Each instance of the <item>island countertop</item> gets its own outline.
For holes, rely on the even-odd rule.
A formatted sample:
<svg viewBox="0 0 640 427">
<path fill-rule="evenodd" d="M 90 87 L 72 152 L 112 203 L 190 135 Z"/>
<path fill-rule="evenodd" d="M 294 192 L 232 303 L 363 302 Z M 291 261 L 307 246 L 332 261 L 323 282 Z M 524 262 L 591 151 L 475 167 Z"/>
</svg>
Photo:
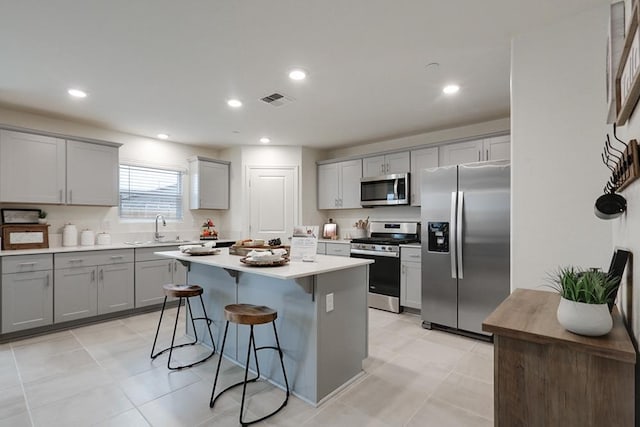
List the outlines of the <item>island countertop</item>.
<svg viewBox="0 0 640 427">
<path fill-rule="evenodd" d="M 317 255 L 315 262 L 290 262 L 282 266 L 265 267 L 251 266 L 240 262 L 241 256 L 229 254 L 228 248 L 220 248 L 221 253 L 214 255 L 196 256 L 183 253 L 179 251 L 172 251 L 154 252 L 157 255 L 203 265 L 218 267 L 231 270 L 253 273 L 259 275 L 286 280 L 316 275 L 331 272 L 372 264 L 374 260 L 338 256 L 322 255 Z"/>
</svg>

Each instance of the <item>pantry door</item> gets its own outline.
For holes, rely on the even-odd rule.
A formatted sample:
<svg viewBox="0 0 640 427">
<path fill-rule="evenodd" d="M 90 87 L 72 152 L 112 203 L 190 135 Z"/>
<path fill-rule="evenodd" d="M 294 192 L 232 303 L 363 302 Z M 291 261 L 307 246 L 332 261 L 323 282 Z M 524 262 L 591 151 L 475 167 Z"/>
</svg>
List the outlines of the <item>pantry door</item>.
<svg viewBox="0 0 640 427">
<path fill-rule="evenodd" d="M 263 239 L 266 241 L 277 238 L 281 239 L 282 244 L 288 244 L 295 224 L 298 220 L 298 167 L 278 167 L 274 168 L 254 167 L 248 167 L 249 207 L 249 234 L 251 238 Z"/>
</svg>

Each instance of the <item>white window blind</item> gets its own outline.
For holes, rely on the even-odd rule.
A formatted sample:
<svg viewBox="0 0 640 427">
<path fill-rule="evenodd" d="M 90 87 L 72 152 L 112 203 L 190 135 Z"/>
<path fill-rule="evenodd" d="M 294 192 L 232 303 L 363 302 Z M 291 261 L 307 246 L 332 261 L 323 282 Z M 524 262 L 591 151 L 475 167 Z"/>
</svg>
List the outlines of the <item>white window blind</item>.
<svg viewBox="0 0 640 427">
<path fill-rule="evenodd" d="M 121 218 L 154 218 L 158 214 L 162 214 L 167 219 L 182 219 L 182 172 L 178 171 L 126 165 L 120 165 L 120 202 L 119 209 Z"/>
</svg>

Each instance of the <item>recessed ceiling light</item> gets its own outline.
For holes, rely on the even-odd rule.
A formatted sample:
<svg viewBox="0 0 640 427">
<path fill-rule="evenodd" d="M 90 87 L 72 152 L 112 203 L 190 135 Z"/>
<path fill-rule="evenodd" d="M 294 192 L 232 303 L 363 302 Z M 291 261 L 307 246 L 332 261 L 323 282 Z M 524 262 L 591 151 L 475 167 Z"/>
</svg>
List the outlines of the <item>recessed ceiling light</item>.
<svg viewBox="0 0 640 427">
<path fill-rule="evenodd" d="M 161 139 L 165 140 L 169 138 L 169 135 L 165 133 L 161 133 L 157 134 L 157 136 L 160 140 Z"/>
<path fill-rule="evenodd" d="M 237 108 L 242 106 L 242 102 L 236 99 L 231 99 L 227 101 L 227 103 L 230 107 Z"/>
<path fill-rule="evenodd" d="M 266 137 L 262 137 L 258 140 L 262 143 L 266 144 L 270 142 L 271 142 L 270 138 Z"/>
<path fill-rule="evenodd" d="M 304 70 L 298 69 L 294 69 L 289 72 L 289 78 L 293 80 L 304 80 L 306 77 L 306 73 Z"/>
<path fill-rule="evenodd" d="M 448 94 L 454 94 L 458 92 L 460 88 L 458 85 L 452 84 L 450 85 L 448 85 L 443 88 L 443 93 Z"/>
<path fill-rule="evenodd" d="M 87 93 L 81 90 L 77 89 L 68 89 L 68 94 L 74 97 L 80 98 L 84 98 L 87 97 Z"/>
</svg>

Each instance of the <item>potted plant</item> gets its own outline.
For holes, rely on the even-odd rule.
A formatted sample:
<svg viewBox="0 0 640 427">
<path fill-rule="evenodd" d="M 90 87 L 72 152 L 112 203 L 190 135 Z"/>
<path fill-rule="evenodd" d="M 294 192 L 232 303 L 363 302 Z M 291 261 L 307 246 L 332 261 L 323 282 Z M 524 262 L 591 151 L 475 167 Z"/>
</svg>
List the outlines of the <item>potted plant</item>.
<svg viewBox="0 0 640 427">
<path fill-rule="evenodd" d="M 568 330 L 581 335 L 598 336 L 607 334 L 612 329 L 612 321 L 608 304 L 614 300 L 617 292 L 618 280 L 601 271 L 595 270 L 584 271 L 573 267 L 563 267 L 551 276 L 552 287 L 560 293 L 561 299 L 558 307 L 557 316 L 559 323 Z"/>
<path fill-rule="evenodd" d="M 41 210 L 38 215 L 38 223 L 41 224 L 46 224 L 47 222 L 46 218 L 47 216 L 47 212 L 43 210 Z"/>
</svg>

